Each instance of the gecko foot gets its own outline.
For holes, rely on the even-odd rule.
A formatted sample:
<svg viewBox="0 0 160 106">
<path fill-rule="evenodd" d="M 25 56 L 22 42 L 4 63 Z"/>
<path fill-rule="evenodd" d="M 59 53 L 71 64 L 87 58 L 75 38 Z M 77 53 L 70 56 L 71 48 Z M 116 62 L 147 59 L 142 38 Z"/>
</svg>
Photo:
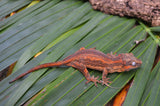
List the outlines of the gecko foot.
<svg viewBox="0 0 160 106">
<path fill-rule="evenodd" d="M 97 88 L 97 82 L 100 83 L 102 83 L 98 80 L 96 80 L 100 77 L 99 76 L 95 77 L 93 76 L 88 79 L 87 80 L 89 81 L 86 81 L 86 84 L 92 81 L 93 83 L 94 81 L 94 83 Z"/>
<path fill-rule="evenodd" d="M 107 83 L 113 83 L 111 81 L 107 81 L 111 78 L 107 78 L 99 81 L 101 82 L 99 83 L 102 83 L 102 85 L 107 85 L 105 86 L 112 87 Z"/>
<path fill-rule="evenodd" d="M 100 83 L 102 83 L 102 85 L 105 85 L 111 88 L 118 89 L 121 87 L 113 87 L 108 84 L 113 82 L 109 81 L 107 81 L 111 78 L 106 78 L 102 80 L 100 80 Z"/>
</svg>

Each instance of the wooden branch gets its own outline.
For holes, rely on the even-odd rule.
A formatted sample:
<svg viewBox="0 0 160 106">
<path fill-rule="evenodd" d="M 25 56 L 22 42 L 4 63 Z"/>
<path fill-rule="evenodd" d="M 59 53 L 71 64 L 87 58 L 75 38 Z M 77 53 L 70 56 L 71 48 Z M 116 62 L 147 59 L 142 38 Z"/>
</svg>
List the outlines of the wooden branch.
<svg viewBox="0 0 160 106">
<path fill-rule="evenodd" d="M 93 8 L 94 9 L 99 10 L 108 14 L 110 14 L 122 16 L 136 17 L 137 18 L 143 20 L 147 22 L 153 26 L 160 26 L 160 0 L 89 0 Z"/>
</svg>

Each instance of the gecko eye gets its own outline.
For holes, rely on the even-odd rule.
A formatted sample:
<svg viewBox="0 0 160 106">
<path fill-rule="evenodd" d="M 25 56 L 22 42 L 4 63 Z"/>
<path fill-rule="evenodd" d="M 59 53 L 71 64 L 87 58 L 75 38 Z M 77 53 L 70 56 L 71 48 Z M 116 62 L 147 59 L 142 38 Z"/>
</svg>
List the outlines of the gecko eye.
<svg viewBox="0 0 160 106">
<path fill-rule="evenodd" d="M 132 62 L 132 66 L 135 66 L 136 64 L 136 62 Z"/>
</svg>

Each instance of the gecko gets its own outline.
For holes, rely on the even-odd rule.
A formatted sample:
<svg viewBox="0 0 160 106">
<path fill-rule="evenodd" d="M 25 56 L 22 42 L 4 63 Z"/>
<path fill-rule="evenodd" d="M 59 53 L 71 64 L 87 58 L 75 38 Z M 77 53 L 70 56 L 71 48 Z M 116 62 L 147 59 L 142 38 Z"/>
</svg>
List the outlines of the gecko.
<svg viewBox="0 0 160 106">
<path fill-rule="evenodd" d="M 122 53 L 116 56 L 117 55 L 112 53 L 104 54 L 103 52 L 99 51 L 94 48 L 86 49 L 83 46 L 81 49 L 74 53 L 75 54 L 70 55 L 61 61 L 53 62 L 49 63 L 45 63 L 37 66 L 20 75 L 8 83 L 11 83 L 17 80 L 30 73 L 43 68 L 52 67 L 66 66 L 70 66 L 76 69 L 82 73 L 86 79 L 86 84 L 90 82 L 94 82 L 95 86 L 97 86 L 97 83 L 101 83 L 103 85 L 107 85 L 105 86 L 112 87 L 108 84 L 112 82 L 108 80 L 110 79 L 108 78 L 107 77 L 108 73 L 121 72 L 129 71 L 130 70 L 135 69 L 141 66 L 142 62 L 141 60 L 136 58 L 132 53 Z M 99 77 L 90 76 L 89 72 L 87 69 L 87 68 L 96 70 L 101 71 L 102 71 L 102 80 L 98 80 Z"/>
</svg>

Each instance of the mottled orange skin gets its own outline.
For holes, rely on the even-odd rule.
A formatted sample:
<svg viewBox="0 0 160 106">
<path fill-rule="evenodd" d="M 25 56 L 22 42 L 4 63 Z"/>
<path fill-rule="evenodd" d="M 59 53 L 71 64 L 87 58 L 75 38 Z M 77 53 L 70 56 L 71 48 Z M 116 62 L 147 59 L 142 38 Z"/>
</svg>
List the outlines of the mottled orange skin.
<svg viewBox="0 0 160 106">
<path fill-rule="evenodd" d="M 64 60 L 56 62 L 48 63 L 43 64 L 35 67 L 22 74 L 10 82 L 11 83 L 24 76 L 29 73 L 30 73 L 39 69 L 50 67 L 56 67 L 64 65 L 73 67 L 77 69 L 81 72 L 82 72 L 85 77 L 87 81 L 86 83 L 90 82 L 90 81 L 94 82 L 95 86 L 97 86 L 97 82 L 100 83 L 104 84 L 110 87 L 110 86 L 107 84 L 111 82 L 107 80 L 110 78 L 106 78 L 106 77 L 108 73 L 121 72 L 127 71 L 140 67 L 142 63 L 142 61 L 138 59 L 131 53 L 123 53 L 118 55 L 118 56 L 112 54 L 105 54 L 99 51 L 94 49 L 95 48 L 85 49 L 83 46 L 82 48 L 73 54 L 65 58 Z M 98 70 L 103 72 L 102 76 L 102 80 L 99 81 L 98 78 L 93 76 L 91 77 L 87 69 L 88 68 Z"/>
</svg>

